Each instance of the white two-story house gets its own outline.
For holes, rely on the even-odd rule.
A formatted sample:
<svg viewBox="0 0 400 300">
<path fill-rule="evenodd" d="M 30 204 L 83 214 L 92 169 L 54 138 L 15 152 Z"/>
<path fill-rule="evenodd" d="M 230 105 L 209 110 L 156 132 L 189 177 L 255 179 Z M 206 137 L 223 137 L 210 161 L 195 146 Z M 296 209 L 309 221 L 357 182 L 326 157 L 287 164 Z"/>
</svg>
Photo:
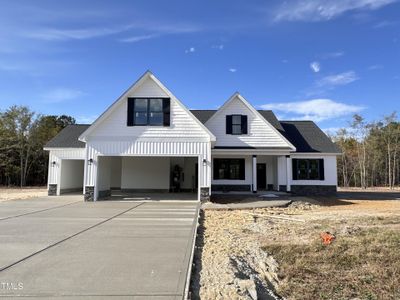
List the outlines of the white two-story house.
<svg viewBox="0 0 400 300">
<path fill-rule="evenodd" d="M 337 184 L 336 158 L 340 151 L 322 131 L 311 121 L 278 121 L 272 111 L 257 110 L 237 92 L 217 110 L 190 110 L 179 100 L 150 72 L 146 73 L 130 87 L 91 125 L 69 125 L 44 146 L 49 152 L 48 195 L 58 195 L 73 191 L 82 191 L 85 200 L 92 201 L 109 197 L 115 191 L 126 193 L 137 193 L 168 192 L 173 193 L 192 192 L 198 200 L 207 200 L 214 193 L 239 191 L 248 193 L 269 190 L 290 192 L 298 194 L 327 194 L 336 192 Z"/>
</svg>

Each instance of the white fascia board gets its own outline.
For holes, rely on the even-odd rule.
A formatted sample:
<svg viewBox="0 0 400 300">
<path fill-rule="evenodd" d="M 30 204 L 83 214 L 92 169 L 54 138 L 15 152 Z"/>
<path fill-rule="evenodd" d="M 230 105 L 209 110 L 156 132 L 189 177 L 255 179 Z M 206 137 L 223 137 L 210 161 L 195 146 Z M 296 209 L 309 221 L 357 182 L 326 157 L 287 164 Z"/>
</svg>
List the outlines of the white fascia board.
<svg viewBox="0 0 400 300">
<path fill-rule="evenodd" d="M 339 156 L 343 154 L 341 153 L 332 153 L 314 152 L 303 152 L 299 153 L 295 152 L 293 153 L 291 153 L 291 157 L 300 156 Z"/>
<path fill-rule="evenodd" d="M 290 150 L 276 150 L 270 149 L 272 150 L 264 149 L 212 149 L 212 154 L 219 155 L 269 155 L 286 156 L 291 154 Z"/>
<path fill-rule="evenodd" d="M 79 150 L 83 150 L 86 148 L 78 147 L 44 147 L 43 150 L 48 151 L 62 151 L 75 150 L 73 151 Z"/>
</svg>

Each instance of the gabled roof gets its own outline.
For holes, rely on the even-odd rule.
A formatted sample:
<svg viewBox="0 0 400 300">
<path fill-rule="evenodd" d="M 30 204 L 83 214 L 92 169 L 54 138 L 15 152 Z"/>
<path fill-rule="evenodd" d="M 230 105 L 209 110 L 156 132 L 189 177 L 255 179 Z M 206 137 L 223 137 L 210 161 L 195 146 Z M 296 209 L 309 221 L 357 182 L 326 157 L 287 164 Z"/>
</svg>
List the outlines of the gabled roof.
<svg viewBox="0 0 400 300">
<path fill-rule="evenodd" d="M 50 141 L 45 144 L 44 148 L 85 148 L 85 143 L 78 140 L 78 137 L 91 125 L 85 124 L 72 124 L 74 125 L 69 125 L 63 129 L 54 137 Z"/>
<path fill-rule="evenodd" d="M 186 106 L 173 95 L 154 75 L 151 71 L 147 71 L 132 85 L 112 104 L 107 108 L 105 112 L 98 117 L 90 127 L 79 136 L 79 140 L 86 141 L 86 137 L 105 119 L 116 109 L 120 102 L 125 101 L 126 97 L 127 97 L 128 93 L 132 92 L 141 86 L 141 84 L 147 80 L 152 80 L 157 86 L 180 106 L 184 110 L 192 117 L 194 121 L 198 123 L 198 124 L 210 137 L 210 141 L 215 141 L 216 137 L 208 130 L 208 128 L 195 117 L 193 115 L 186 107 Z"/>
<path fill-rule="evenodd" d="M 284 134 L 289 141 L 296 147 L 298 153 L 334 153 L 338 154 L 342 152 L 337 145 L 333 143 L 329 137 L 312 121 L 279 121 L 284 130 Z"/>
<path fill-rule="evenodd" d="M 208 122 L 214 118 L 216 118 L 218 114 L 223 111 L 225 107 L 226 107 L 232 102 L 236 99 L 237 99 L 243 103 L 253 114 L 261 120 L 275 132 L 287 145 L 287 146 L 293 150 L 296 150 L 295 146 L 290 143 L 282 133 L 265 118 L 260 114 L 260 112 L 255 109 L 240 93 L 236 92 L 210 117 L 207 121 Z"/>
<path fill-rule="evenodd" d="M 284 131 L 281 125 L 275 115 L 271 110 L 258 110 L 262 117 L 266 120 L 277 129 L 280 131 Z M 214 115 L 217 110 L 191 110 L 191 111 L 195 117 L 196 116 L 198 120 L 204 124 L 205 123 L 210 119 L 212 115 Z"/>
</svg>

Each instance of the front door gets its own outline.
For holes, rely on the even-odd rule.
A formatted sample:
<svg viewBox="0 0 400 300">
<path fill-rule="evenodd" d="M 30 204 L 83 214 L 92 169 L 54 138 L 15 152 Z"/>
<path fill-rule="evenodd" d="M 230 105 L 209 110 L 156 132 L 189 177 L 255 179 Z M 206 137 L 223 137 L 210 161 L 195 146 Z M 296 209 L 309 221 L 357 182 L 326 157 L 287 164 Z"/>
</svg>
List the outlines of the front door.
<svg viewBox="0 0 400 300">
<path fill-rule="evenodd" d="M 257 190 L 265 190 L 267 185 L 266 182 L 266 164 L 264 163 L 257 163 Z"/>
</svg>

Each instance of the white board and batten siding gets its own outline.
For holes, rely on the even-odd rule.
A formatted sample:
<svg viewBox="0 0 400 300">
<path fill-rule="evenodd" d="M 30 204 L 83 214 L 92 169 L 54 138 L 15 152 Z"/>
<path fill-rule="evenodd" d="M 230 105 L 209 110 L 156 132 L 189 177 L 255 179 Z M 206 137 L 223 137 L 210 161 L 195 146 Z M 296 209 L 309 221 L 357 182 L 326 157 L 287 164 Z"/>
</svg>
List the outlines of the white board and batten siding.
<svg viewBox="0 0 400 300">
<path fill-rule="evenodd" d="M 59 194 L 61 170 L 62 166 L 62 160 L 85 160 L 86 154 L 85 148 L 48 148 L 45 150 L 49 150 L 49 155 L 48 178 L 48 184 L 57 184 L 58 190 Z M 52 163 L 55 162 L 55 164 Z"/>
<path fill-rule="evenodd" d="M 246 146 L 263 148 L 264 147 L 288 148 L 287 142 L 273 129 L 272 125 L 268 124 L 252 111 L 236 96 L 236 97 L 227 103 L 225 107 L 222 107 L 217 116 L 210 118 L 205 124 L 208 129 L 215 135 L 217 140 L 215 146 L 229 146 L 244 147 Z M 248 134 L 238 135 L 226 134 L 226 115 L 237 115 L 247 115 L 248 123 Z"/>
</svg>

